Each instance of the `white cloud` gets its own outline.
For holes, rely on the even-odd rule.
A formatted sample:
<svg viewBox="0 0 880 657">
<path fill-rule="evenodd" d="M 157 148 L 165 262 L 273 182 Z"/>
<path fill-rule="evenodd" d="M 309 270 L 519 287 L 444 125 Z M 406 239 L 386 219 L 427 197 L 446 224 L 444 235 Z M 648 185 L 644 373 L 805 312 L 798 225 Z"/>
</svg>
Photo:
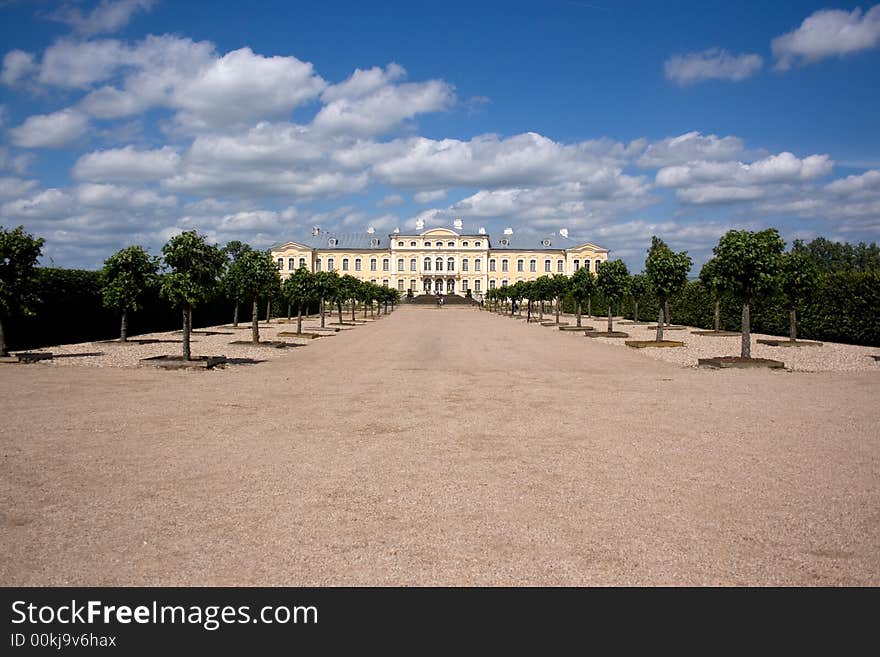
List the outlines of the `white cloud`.
<svg viewBox="0 0 880 657">
<path fill-rule="evenodd" d="M 432 190 L 419 192 L 414 195 L 414 200 L 418 203 L 423 204 L 433 202 L 445 198 L 448 192 L 446 189 L 440 189 L 438 190 Z"/>
<path fill-rule="evenodd" d="M 0 72 L 0 82 L 8 86 L 13 86 L 37 70 L 38 66 L 36 65 L 34 55 L 24 51 L 15 49 L 9 52 L 4 56 L 2 72 Z"/>
<path fill-rule="evenodd" d="M 0 177 L 0 199 L 11 199 L 18 198 L 28 193 L 35 188 L 39 183 L 35 180 L 27 180 L 14 177 Z"/>
<path fill-rule="evenodd" d="M 398 194 L 392 194 L 386 196 L 379 200 L 376 204 L 379 207 L 390 207 L 402 204 L 404 200 L 402 196 Z"/>
<path fill-rule="evenodd" d="M 20 126 L 10 129 L 10 133 L 13 143 L 19 147 L 30 148 L 60 148 L 71 144 L 85 134 L 88 126 L 87 117 L 75 109 L 68 108 L 48 115 L 35 115 L 28 118 Z"/>
<path fill-rule="evenodd" d="M 682 86 L 713 79 L 739 81 L 743 80 L 753 75 L 762 67 L 763 61 L 759 55 L 747 53 L 735 55 L 717 47 L 699 52 L 671 56 L 664 64 L 666 78 Z"/>
<path fill-rule="evenodd" d="M 741 139 L 731 136 L 720 138 L 713 134 L 705 136 L 695 130 L 676 137 L 668 138 L 648 145 L 644 152 L 637 160 L 638 164 L 643 167 L 663 167 L 700 160 L 705 161 L 720 161 L 729 160 L 739 157 L 744 151 L 744 146 Z"/>
<path fill-rule="evenodd" d="M 73 198 L 63 190 L 55 188 L 50 188 L 28 198 L 18 199 L 4 203 L 0 211 L 4 217 L 16 220 L 52 219 L 61 217 L 73 209 Z"/>
<path fill-rule="evenodd" d="M 130 146 L 119 149 L 112 149 L 92 152 L 79 157 L 72 170 L 73 177 L 80 180 L 107 181 L 137 181 L 158 180 L 172 176 L 178 170 L 181 158 L 173 148 L 166 146 L 156 150 L 139 151 Z"/>
<path fill-rule="evenodd" d="M 172 196 L 161 196 L 152 190 L 144 189 L 136 189 L 108 184 L 82 184 L 76 190 L 76 198 L 81 205 L 90 207 L 119 208 L 173 207 L 177 205 L 177 199 Z"/>
<path fill-rule="evenodd" d="M 129 47 L 116 40 L 100 40 L 83 42 L 64 39 L 56 42 L 45 50 L 40 66 L 38 80 L 41 84 L 66 88 L 85 89 L 95 83 L 108 79 L 114 75 L 120 67 L 129 63 L 132 51 Z"/>
<path fill-rule="evenodd" d="M 86 36 L 91 36 L 96 34 L 114 32 L 126 26 L 136 12 L 150 10 L 154 4 L 154 0 L 103 0 L 89 13 L 85 14 L 77 7 L 66 5 L 49 17 L 69 25 L 77 32 Z"/>
<path fill-rule="evenodd" d="M 837 9 L 817 11 L 807 17 L 797 29 L 773 39 L 771 46 L 777 60 L 776 69 L 786 70 L 796 63 L 810 63 L 833 56 L 841 56 L 876 47 L 880 42 L 880 5 L 876 5 L 863 14 L 859 7 L 849 12 Z"/>
<path fill-rule="evenodd" d="M 871 170 L 859 175 L 852 175 L 845 178 L 833 181 L 825 186 L 826 191 L 836 196 L 863 197 L 870 195 L 880 197 L 880 170 Z"/>
</svg>

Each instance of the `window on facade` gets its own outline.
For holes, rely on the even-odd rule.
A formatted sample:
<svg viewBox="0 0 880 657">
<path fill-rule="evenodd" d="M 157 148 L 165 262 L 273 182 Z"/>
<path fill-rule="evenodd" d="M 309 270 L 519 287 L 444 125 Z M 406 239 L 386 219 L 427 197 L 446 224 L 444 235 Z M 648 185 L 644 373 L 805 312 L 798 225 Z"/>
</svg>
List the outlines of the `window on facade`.
<svg viewBox="0 0 880 657">
<path fill-rule="evenodd" d="M 294 270 L 295 268 L 295 258 L 288 258 L 288 269 L 290 270 Z"/>
<path fill-rule="evenodd" d="M 548 259 L 544 261 L 544 271 L 546 272 L 550 272 L 551 270 L 551 261 Z"/>
<path fill-rule="evenodd" d="M 330 238 L 328 241 L 328 245 L 331 247 L 336 247 L 339 241 L 335 238 Z"/>
<path fill-rule="evenodd" d="M 377 259 L 373 257 L 370 261 L 370 271 L 377 271 Z"/>
<path fill-rule="evenodd" d="M 447 261 L 447 271 L 454 271 L 455 269 L 455 263 L 454 258 L 448 258 Z"/>
<path fill-rule="evenodd" d="M 404 259 L 400 257 L 397 261 L 397 270 L 400 272 L 404 271 Z"/>
<path fill-rule="evenodd" d="M 284 261 L 283 258 L 278 258 L 277 261 L 277 267 L 279 270 L 283 269 L 283 265 Z"/>
<path fill-rule="evenodd" d="M 579 259 L 575 259 L 573 262 L 574 270 L 577 271 L 580 267 L 580 261 Z"/>
<path fill-rule="evenodd" d="M 383 279 L 382 284 L 384 287 L 388 287 L 389 282 L 388 279 Z"/>
<path fill-rule="evenodd" d="M 479 241 L 475 241 L 474 245 L 475 247 L 479 247 L 481 246 L 481 242 Z"/>
<path fill-rule="evenodd" d="M 597 259 L 595 262 L 595 271 L 598 272 L 599 270 L 600 260 Z"/>
<path fill-rule="evenodd" d="M 469 271 L 469 260 L 466 258 L 462 260 L 461 266 L 461 270 L 465 272 Z"/>
<path fill-rule="evenodd" d="M 424 260 L 423 267 L 424 271 L 431 271 L 431 259 L 427 257 Z"/>
<path fill-rule="evenodd" d="M 534 260 L 530 260 L 529 265 L 529 271 L 532 272 L 536 272 L 536 260 L 532 259 Z"/>
<path fill-rule="evenodd" d="M 328 258 L 327 263 L 327 269 L 328 271 L 332 271 L 334 270 L 335 262 L 334 258 Z"/>
<path fill-rule="evenodd" d="M 315 269 L 317 271 L 321 271 L 322 269 L 322 261 L 319 257 L 317 260 L 316 258 Z"/>
<path fill-rule="evenodd" d="M 509 262 L 507 259 L 503 259 L 502 262 L 502 272 L 508 272 L 509 270 Z"/>
<path fill-rule="evenodd" d="M 349 269 L 349 259 L 347 258 L 343 258 L 342 261 L 342 271 L 348 271 Z"/>
<path fill-rule="evenodd" d="M 356 258 L 355 261 L 355 271 L 362 271 L 362 259 L 360 258 Z"/>
<path fill-rule="evenodd" d="M 299 260 L 299 267 L 305 267 L 306 265 L 306 259 L 303 257 L 302 256 Z"/>
<path fill-rule="evenodd" d="M 387 257 L 382 260 L 382 270 L 385 271 L 389 271 L 390 269 L 390 261 Z"/>
<path fill-rule="evenodd" d="M 413 258 L 414 259 L 410 259 L 409 268 L 410 266 L 410 271 L 417 271 L 417 260 Z"/>
<path fill-rule="evenodd" d="M 410 279 L 410 286 L 409 286 L 411 290 L 415 290 L 416 288 L 416 279 Z"/>
<path fill-rule="evenodd" d="M 558 260 L 557 263 L 557 272 L 564 272 L 564 261 L 562 260 Z"/>
<path fill-rule="evenodd" d="M 524 272 L 524 260 L 522 259 L 518 259 L 517 262 L 517 271 L 520 272 Z"/>
<path fill-rule="evenodd" d="M 418 244 L 414 241 L 412 241 L 409 243 L 410 247 L 414 247 Z"/>
<path fill-rule="evenodd" d="M 402 247 L 404 246 L 404 242 L 402 241 L 398 241 L 397 245 L 398 247 Z"/>
<path fill-rule="evenodd" d="M 469 242 L 468 241 L 465 241 L 461 243 L 463 247 L 467 247 L 469 246 Z"/>
<path fill-rule="evenodd" d="M 404 281 L 405 280 L 401 279 L 399 280 L 398 281 L 398 290 L 403 291 L 404 289 Z"/>
<path fill-rule="evenodd" d="M 489 287 L 490 289 L 494 289 L 496 287 L 496 283 L 495 279 L 491 279 L 489 282 Z"/>
<path fill-rule="evenodd" d="M 375 238 L 372 238 L 370 242 L 372 248 L 373 247 L 378 247 L 379 245 L 379 239 Z"/>
<path fill-rule="evenodd" d="M 449 241 L 446 246 L 453 247 L 455 246 L 455 243 L 453 241 Z"/>
<path fill-rule="evenodd" d="M 489 262 L 489 271 L 492 272 L 496 271 L 496 260 L 494 259 L 490 259 Z"/>
<path fill-rule="evenodd" d="M 503 287 L 508 285 L 508 280 L 504 279 L 503 281 L 502 279 L 501 286 Z"/>
<path fill-rule="evenodd" d="M 475 280 L 474 283 L 474 289 L 477 293 L 481 291 L 481 281 L 479 280 Z"/>
<path fill-rule="evenodd" d="M 481 258 L 480 260 L 479 258 L 474 260 L 474 271 L 476 272 L 480 272 L 481 270 Z"/>
<path fill-rule="evenodd" d="M 425 244 L 426 247 L 429 247 L 433 244 L 429 241 L 426 241 Z"/>
<path fill-rule="evenodd" d="M 466 279 L 465 278 L 462 282 L 462 290 L 466 292 L 469 288 L 469 281 Z"/>
<path fill-rule="evenodd" d="M 371 283 L 373 284 L 377 284 L 377 279 L 373 278 L 372 280 L 371 278 Z"/>
<path fill-rule="evenodd" d="M 442 271 L 443 269 L 443 259 L 441 258 L 437 258 L 436 261 L 436 271 Z"/>
</svg>

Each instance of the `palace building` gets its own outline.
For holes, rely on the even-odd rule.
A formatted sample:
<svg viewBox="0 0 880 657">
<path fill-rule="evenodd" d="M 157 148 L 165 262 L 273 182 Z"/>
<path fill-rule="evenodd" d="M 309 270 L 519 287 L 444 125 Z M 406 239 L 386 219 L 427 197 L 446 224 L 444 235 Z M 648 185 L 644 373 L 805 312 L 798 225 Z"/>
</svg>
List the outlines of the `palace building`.
<svg viewBox="0 0 880 657">
<path fill-rule="evenodd" d="M 607 260 L 608 250 L 586 241 L 571 238 L 565 228 L 547 236 L 517 235 L 508 227 L 497 240 L 490 237 L 482 227 L 475 233 L 463 232 L 461 220 L 456 220 L 451 228 L 436 227 L 425 230 L 419 221 L 415 232 L 405 233 L 397 229 L 387 235 L 379 235 L 371 227 L 364 233 L 344 234 L 324 231 L 315 226 L 309 235 L 273 246 L 270 250 L 284 278 L 303 265 L 311 272 L 336 271 L 341 275 L 349 274 L 359 279 L 398 289 L 402 294 L 454 294 L 481 299 L 486 290 L 557 273 L 570 275 L 583 266 L 595 273 L 600 262 Z"/>
</svg>

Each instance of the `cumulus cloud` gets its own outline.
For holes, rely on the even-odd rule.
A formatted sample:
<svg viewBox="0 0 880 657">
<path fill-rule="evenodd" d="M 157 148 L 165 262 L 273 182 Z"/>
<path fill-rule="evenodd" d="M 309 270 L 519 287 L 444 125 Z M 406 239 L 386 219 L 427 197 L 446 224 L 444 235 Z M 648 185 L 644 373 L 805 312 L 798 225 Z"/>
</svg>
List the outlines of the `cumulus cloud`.
<svg viewBox="0 0 880 657">
<path fill-rule="evenodd" d="M 637 163 L 643 167 L 663 167 L 695 161 L 721 161 L 734 159 L 740 156 L 744 151 L 744 145 L 741 139 L 731 136 L 720 138 L 713 134 L 705 136 L 695 130 L 676 137 L 667 138 L 649 145 L 645 149 L 644 153 L 638 158 Z"/>
<path fill-rule="evenodd" d="M 762 58 L 757 54 L 745 53 L 736 55 L 719 48 L 712 48 L 704 51 L 692 53 L 675 55 L 666 60 L 664 68 L 667 79 L 679 85 L 683 86 L 713 79 L 739 81 L 743 80 L 751 76 L 761 69 L 763 62 Z"/>
<path fill-rule="evenodd" d="M 156 150 L 137 150 L 130 145 L 120 149 L 112 149 L 97 151 L 81 156 L 74 165 L 72 172 L 74 178 L 81 180 L 104 181 L 137 181 L 158 180 L 172 176 L 178 169 L 181 158 L 173 148 L 166 146 Z"/>
<path fill-rule="evenodd" d="M 21 197 L 33 190 L 38 184 L 36 180 L 27 180 L 15 177 L 0 177 L 0 199 L 12 199 Z"/>
<path fill-rule="evenodd" d="M 414 200 L 419 204 L 430 203 L 445 198 L 448 192 L 446 189 L 441 189 L 437 190 L 431 190 L 419 192 L 414 195 Z"/>
<path fill-rule="evenodd" d="M 3 63 L 2 72 L 0 72 L 0 82 L 8 86 L 12 86 L 30 75 L 38 69 L 35 59 L 33 54 L 17 49 L 9 52 L 4 56 Z"/>
<path fill-rule="evenodd" d="M 376 204 L 379 207 L 390 207 L 402 204 L 404 200 L 402 196 L 398 194 L 392 194 L 386 196 L 379 200 Z"/>
<path fill-rule="evenodd" d="M 76 189 L 76 197 L 79 203 L 85 206 L 94 207 L 117 208 L 121 207 L 134 208 L 163 207 L 173 207 L 177 205 L 177 199 L 172 196 L 162 196 L 150 189 L 136 189 L 108 184 L 83 184 Z"/>
<path fill-rule="evenodd" d="M 14 145 L 25 148 L 60 148 L 71 144 L 84 135 L 88 127 L 88 121 L 86 116 L 75 109 L 68 108 L 48 115 L 35 115 L 28 118 L 20 126 L 10 129 L 10 134 Z"/>
<path fill-rule="evenodd" d="M 69 193 L 63 190 L 55 188 L 51 188 L 42 191 L 30 197 L 17 199 L 3 204 L 0 208 L 3 216 L 17 221 L 39 219 L 50 219 L 57 218 L 71 211 L 73 207 L 73 200 Z"/>
<path fill-rule="evenodd" d="M 135 13 L 150 10 L 154 4 L 154 0 L 102 0 L 91 12 L 85 13 L 78 7 L 66 4 L 60 9 L 49 15 L 51 19 L 67 24 L 80 34 L 87 36 L 118 31 L 127 25 Z"/>
<path fill-rule="evenodd" d="M 798 63 L 810 63 L 834 56 L 841 56 L 876 47 L 880 42 L 880 5 L 876 5 L 864 14 L 859 7 L 850 12 L 843 10 L 819 10 L 807 17 L 798 28 L 773 39 L 771 44 L 773 53 L 777 60 L 776 69 L 785 70 Z"/>
</svg>

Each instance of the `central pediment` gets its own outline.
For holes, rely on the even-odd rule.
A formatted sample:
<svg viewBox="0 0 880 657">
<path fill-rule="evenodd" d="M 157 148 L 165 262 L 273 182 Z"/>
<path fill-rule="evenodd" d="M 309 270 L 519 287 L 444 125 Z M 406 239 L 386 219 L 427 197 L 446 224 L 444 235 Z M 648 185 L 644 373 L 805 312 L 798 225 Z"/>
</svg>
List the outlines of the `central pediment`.
<svg viewBox="0 0 880 657">
<path fill-rule="evenodd" d="M 457 237 L 459 234 L 450 229 L 444 228 L 433 228 L 423 232 L 419 236 L 434 237 L 446 237 L 450 236 Z"/>
</svg>

